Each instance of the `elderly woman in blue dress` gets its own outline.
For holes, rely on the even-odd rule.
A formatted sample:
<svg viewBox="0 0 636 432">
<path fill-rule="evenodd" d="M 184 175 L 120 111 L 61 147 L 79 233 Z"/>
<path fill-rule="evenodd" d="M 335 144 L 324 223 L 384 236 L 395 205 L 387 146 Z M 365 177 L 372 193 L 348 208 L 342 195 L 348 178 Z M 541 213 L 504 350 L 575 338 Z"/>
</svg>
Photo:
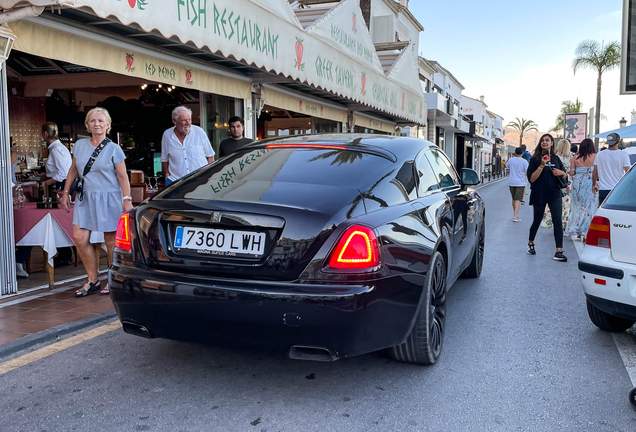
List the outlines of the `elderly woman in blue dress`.
<svg viewBox="0 0 636 432">
<path fill-rule="evenodd" d="M 107 250 L 108 266 L 112 264 L 117 226 L 121 214 L 132 209 L 130 187 L 125 164 L 125 156 L 121 148 L 106 137 L 111 127 L 111 118 L 106 109 L 94 108 L 87 113 L 85 124 L 91 135 L 91 139 L 81 139 L 76 142 L 73 149 L 73 162 L 67 176 L 61 203 L 64 209 L 70 212 L 70 203 L 69 190 L 75 178 L 83 174 L 85 166 L 98 146 L 105 141 L 105 145 L 96 158 L 88 174 L 84 177 L 83 196 L 76 195 L 73 219 L 73 231 L 75 245 L 87 272 L 88 280 L 76 293 L 79 298 L 100 291 L 100 294 L 108 294 L 108 287 L 101 291 L 101 284 L 99 280 L 94 248 L 90 243 L 91 231 L 103 232 Z"/>
</svg>

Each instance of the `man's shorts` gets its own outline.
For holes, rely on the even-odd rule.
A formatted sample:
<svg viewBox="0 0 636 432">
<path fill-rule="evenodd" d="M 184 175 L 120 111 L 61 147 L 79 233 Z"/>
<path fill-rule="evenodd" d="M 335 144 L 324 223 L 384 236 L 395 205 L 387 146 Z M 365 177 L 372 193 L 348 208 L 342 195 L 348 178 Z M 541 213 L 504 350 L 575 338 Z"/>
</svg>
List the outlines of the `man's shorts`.
<svg viewBox="0 0 636 432">
<path fill-rule="evenodd" d="M 524 186 L 509 186 L 509 188 L 512 198 L 513 201 L 522 201 L 524 197 Z"/>
</svg>

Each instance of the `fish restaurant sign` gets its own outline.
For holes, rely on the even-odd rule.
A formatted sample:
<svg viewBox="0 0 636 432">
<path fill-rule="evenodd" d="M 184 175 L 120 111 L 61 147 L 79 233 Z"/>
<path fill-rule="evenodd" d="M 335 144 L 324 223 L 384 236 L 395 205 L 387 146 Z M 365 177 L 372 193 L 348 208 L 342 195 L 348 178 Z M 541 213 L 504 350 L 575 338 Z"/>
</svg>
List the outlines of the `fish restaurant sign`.
<svg viewBox="0 0 636 432">
<path fill-rule="evenodd" d="M 206 47 L 212 52 L 220 52 L 225 58 L 230 56 L 269 71 L 273 71 L 367 105 L 418 123 L 425 121 L 425 117 L 409 107 L 419 107 L 423 102 L 423 95 L 405 87 L 385 75 L 367 29 L 363 22 L 358 22 L 361 12 L 357 0 L 344 0 L 306 32 L 296 17 L 287 0 L 58 0 L 60 4 L 73 8 L 91 8 L 95 14 L 103 18 L 114 16 L 124 25 L 135 23 L 148 32 L 156 30 L 169 39 L 176 35 L 184 44 L 190 41 L 200 48 Z"/>
</svg>

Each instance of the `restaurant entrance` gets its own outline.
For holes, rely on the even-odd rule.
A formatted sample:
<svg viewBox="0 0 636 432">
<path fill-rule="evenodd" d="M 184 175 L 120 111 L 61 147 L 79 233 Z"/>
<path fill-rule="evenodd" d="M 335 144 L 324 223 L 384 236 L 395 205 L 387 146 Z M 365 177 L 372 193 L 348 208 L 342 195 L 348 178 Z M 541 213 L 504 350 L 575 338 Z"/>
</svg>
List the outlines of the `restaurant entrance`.
<svg viewBox="0 0 636 432">
<path fill-rule="evenodd" d="M 341 131 L 341 123 L 332 120 L 312 117 L 305 114 L 265 105 L 258 120 L 257 131 L 259 139 L 295 135 L 322 133 L 337 133 Z"/>
<path fill-rule="evenodd" d="M 141 79 L 13 50 L 7 62 L 9 73 L 7 78 L 10 139 L 18 159 L 17 179 L 21 184 L 28 201 L 24 208 L 14 209 L 15 229 L 15 244 L 24 247 L 34 246 L 24 265 L 28 277 L 18 279 L 18 291 L 23 292 L 67 281 L 86 275 L 81 263 L 54 269 L 46 265 L 59 248 L 72 246 L 72 215 L 60 209 L 36 209 L 36 202 L 43 201 L 44 189 L 40 183 L 47 178 L 44 168 L 48 155 L 46 146 L 42 142 L 40 129 L 43 123 L 49 121 L 58 125 L 60 141 L 72 152 L 75 141 L 89 136 L 84 123 L 86 112 L 97 106 L 107 108 L 112 118 L 112 128 L 109 137 L 124 150 L 134 204 L 139 203 L 163 185 L 160 160 L 162 135 L 165 130 L 174 126 L 170 114 L 176 106 L 185 106 L 191 109 L 193 123 L 204 128 L 216 152 L 221 141 L 228 137 L 228 118 L 234 115 L 244 116 L 244 99 L 206 93 L 195 89 Z M 99 263 L 100 270 L 105 271 L 107 267 L 104 250 Z M 99 239 L 94 242 L 99 249 Z"/>
</svg>

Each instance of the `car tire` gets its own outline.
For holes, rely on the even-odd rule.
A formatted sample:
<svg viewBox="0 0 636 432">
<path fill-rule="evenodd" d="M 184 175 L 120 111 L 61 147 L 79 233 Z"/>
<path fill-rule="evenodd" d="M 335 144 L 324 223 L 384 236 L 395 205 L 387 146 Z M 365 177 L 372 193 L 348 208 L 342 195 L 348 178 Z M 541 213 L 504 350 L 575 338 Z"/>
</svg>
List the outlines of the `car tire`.
<svg viewBox="0 0 636 432">
<path fill-rule="evenodd" d="M 630 328 L 634 325 L 635 321 L 611 315 L 597 308 L 588 300 L 586 299 L 588 315 L 593 324 L 603 330 L 611 332 L 622 332 Z"/>
<path fill-rule="evenodd" d="M 475 245 L 475 250 L 470 264 L 464 271 L 462 275 L 469 278 L 476 278 L 480 276 L 482 269 L 483 265 L 483 261 L 485 246 L 485 223 L 483 220 L 478 231 L 477 241 Z"/>
<path fill-rule="evenodd" d="M 630 391 L 629 396 L 629 401 L 632 408 L 636 411 L 636 388 L 634 388 Z"/>
<path fill-rule="evenodd" d="M 403 343 L 388 350 L 390 356 L 399 361 L 424 365 L 431 365 L 437 362 L 442 350 L 445 325 L 446 310 L 445 306 L 446 296 L 446 270 L 444 258 L 441 253 L 436 251 L 433 255 L 426 278 L 422 301 L 421 305 L 411 332 Z"/>
</svg>

